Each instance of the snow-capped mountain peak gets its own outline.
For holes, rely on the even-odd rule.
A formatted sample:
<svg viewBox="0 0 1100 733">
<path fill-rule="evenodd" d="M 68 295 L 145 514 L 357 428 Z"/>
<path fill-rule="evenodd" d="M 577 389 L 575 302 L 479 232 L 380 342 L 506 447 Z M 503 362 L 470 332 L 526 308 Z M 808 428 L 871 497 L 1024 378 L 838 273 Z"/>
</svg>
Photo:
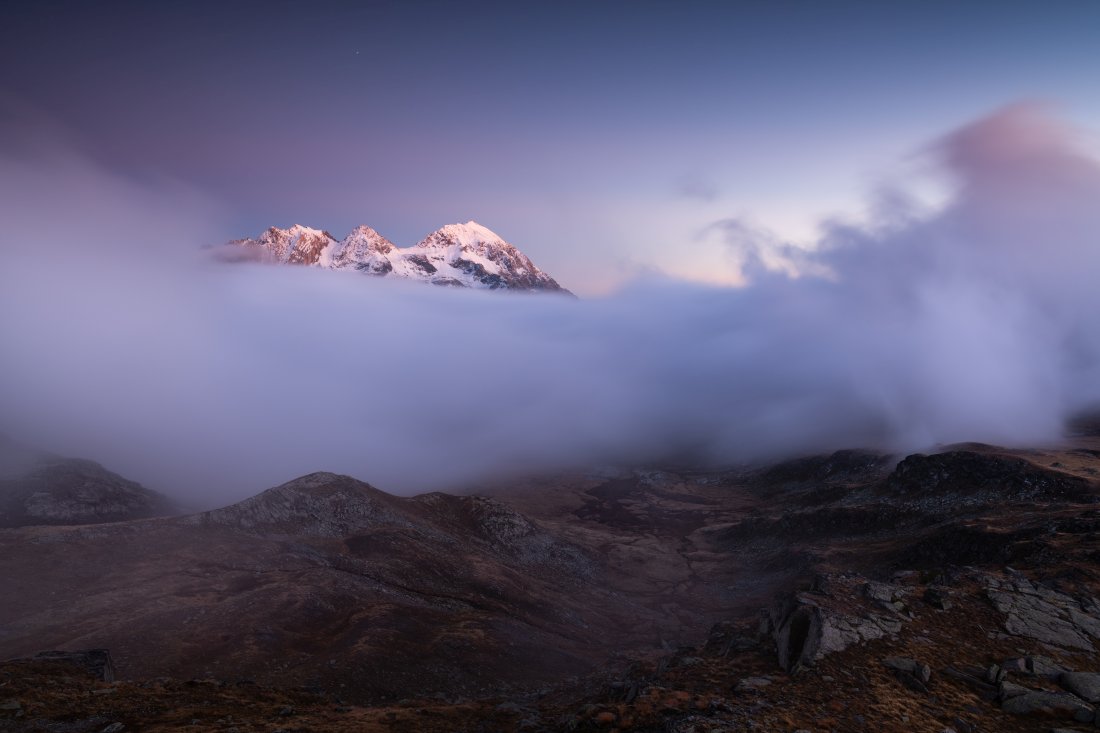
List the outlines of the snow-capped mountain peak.
<svg viewBox="0 0 1100 733">
<path fill-rule="evenodd" d="M 379 240 L 393 246 L 389 241 L 374 229 L 369 226 L 360 224 L 351 230 L 345 241 L 353 239 L 360 239 Z"/>
<path fill-rule="evenodd" d="M 236 240 L 229 244 L 249 247 L 257 258 L 278 263 L 295 264 L 316 264 L 324 251 L 330 247 L 334 240 L 327 232 L 296 224 L 286 229 L 271 227 L 255 239 Z"/>
<path fill-rule="evenodd" d="M 432 233 L 412 247 L 400 248 L 367 225 L 358 226 L 339 242 L 329 232 L 296 224 L 286 229 L 271 227 L 258 237 L 231 241 L 227 246 L 246 249 L 247 255 L 241 258 L 237 250 L 225 259 L 256 259 L 283 264 L 300 264 L 332 269 L 354 270 L 378 276 L 392 276 L 436 284 L 470 288 L 567 292 L 551 277 L 537 268 L 526 255 L 485 226 L 471 221 L 447 225 Z"/>
<path fill-rule="evenodd" d="M 466 247 L 473 248 L 486 243 L 500 243 L 507 244 L 498 234 L 470 219 L 466 224 L 459 223 L 447 225 L 429 235 L 416 246 L 420 247 L 435 246 L 439 244 L 458 244 Z"/>
</svg>

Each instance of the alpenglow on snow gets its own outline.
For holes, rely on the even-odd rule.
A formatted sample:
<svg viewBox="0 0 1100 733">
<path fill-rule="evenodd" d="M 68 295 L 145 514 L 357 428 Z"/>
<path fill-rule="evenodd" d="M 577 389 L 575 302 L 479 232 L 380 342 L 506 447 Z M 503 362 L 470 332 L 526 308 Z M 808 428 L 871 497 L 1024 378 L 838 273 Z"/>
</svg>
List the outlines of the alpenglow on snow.
<svg viewBox="0 0 1100 733">
<path fill-rule="evenodd" d="M 569 293 L 518 249 L 487 228 L 473 221 L 448 225 L 432 233 L 412 247 L 400 248 L 368 226 L 359 225 L 342 240 L 337 240 L 329 232 L 298 225 L 285 229 L 271 227 L 258 237 L 233 240 L 220 253 L 224 259 L 239 261 L 257 261 L 311 266 L 330 269 L 359 271 L 370 275 L 395 277 L 441 285 L 482 289 L 496 289 Z"/>
</svg>

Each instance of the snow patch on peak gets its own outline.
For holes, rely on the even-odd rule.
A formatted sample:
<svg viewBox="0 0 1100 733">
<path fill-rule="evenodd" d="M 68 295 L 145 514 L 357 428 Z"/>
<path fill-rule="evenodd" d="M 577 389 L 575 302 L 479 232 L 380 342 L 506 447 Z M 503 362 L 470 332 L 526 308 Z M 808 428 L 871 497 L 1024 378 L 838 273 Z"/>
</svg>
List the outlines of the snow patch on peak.
<svg viewBox="0 0 1100 733">
<path fill-rule="evenodd" d="M 387 252 L 397 248 L 394 244 L 384 237 L 371 227 L 364 225 L 359 225 L 352 230 L 341 242 L 344 248 L 351 246 L 366 246 L 373 250 L 383 252 Z"/>
<path fill-rule="evenodd" d="M 381 236 L 376 230 L 369 226 L 364 224 L 360 224 L 352 229 L 348 236 L 359 235 L 366 235 Z"/>
<path fill-rule="evenodd" d="M 462 224 L 453 224 L 445 226 L 440 230 L 455 237 L 460 243 L 470 245 L 482 242 L 503 242 L 504 240 L 494 232 L 486 227 L 472 220 Z"/>
<path fill-rule="evenodd" d="M 299 235 L 305 234 L 318 235 L 326 234 L 326 232 L 299 224 L 294 224 L 286 231 L 289 233 Z"/>
<path fill-rule="evenodd" d="M 486 244 L 511 246 L 493 231 L 471 220 L 464 224 L 458 223 L 447 225 L 429 234 L 416 247 L 442 247 L 458 245 L 464 249 L 480 249 Z"/>
<path fill-rule="evenodd" d="M 279 240 L 307 238 L 332 237 L 327 232 L 298 224 L 295 224 L 285 229 L 273 226 L 264 232 L 260 239 L 262 241 L 269 238 Z"/>
<path fill-rule="evenodd" d="M 392 271 L 393 267 L 388 256 L 397 249 L 395 245 L 372 228 L 365 225 L 358 225 L 334 249 L 330 262 L 320 264 L 337 269 L 353 269 L 379 275 L 384 275 Z"/>
</svg>

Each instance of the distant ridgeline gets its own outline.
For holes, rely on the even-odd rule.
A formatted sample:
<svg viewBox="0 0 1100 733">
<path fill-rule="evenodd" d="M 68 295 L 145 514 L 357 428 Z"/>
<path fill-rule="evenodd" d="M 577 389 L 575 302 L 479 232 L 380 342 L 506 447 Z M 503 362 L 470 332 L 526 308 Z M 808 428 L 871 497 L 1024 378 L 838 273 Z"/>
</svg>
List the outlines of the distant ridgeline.
<svg viewBox="0 0 1100 733">
<path fill-rule="evenodd" d="M 314 266 L 331 269 L 360 271 L 370 275 L 395 277 L 441 285 L 472 288 L 569 293 L 518 249 L 487 228 L 473 221 L 448 225 L 432 233 L 412 247 L 400 248 L 366 225 L 357 226 L 344 240 L 337 240 L 326 231 L 295 225 L 287 229 L 270 228 L 258 237 L 233 240 L 220 252 L 223 259 L 235 261 L 257 261 Z"/>
</svg>

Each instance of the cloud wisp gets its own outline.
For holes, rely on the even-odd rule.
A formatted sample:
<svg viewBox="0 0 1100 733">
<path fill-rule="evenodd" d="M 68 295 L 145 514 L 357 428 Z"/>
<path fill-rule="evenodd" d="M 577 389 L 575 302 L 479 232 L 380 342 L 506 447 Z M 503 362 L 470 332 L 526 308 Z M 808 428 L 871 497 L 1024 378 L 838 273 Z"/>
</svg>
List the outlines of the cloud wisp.
<svg viewBox="0 0 1100 733">
<path fill-rule="evenodd" d="M 933 215 L 915 216 L 900 206 L 869 226 L 831 226 L 812 252 L 770 259 L 751 231 L 729 220 L 718 227 L 751 254 L 745 288 L 715 288 L 659 279 L 639 281 L 613 296 L 588 301 L 436 289 L 335 272 L 212 262 L 196 246 L 212 240 L 217 211 L 201 198 L 173 187 L 121 180 L 78 158 L 4 160 L 0 180 L 4 225 L 0 233 L 0 431 L 63 453 L 89 456 L 149 485 L 208 505 L 234 500 L 309 470 L 348 472 L 386 489 L 408 493 L 467 485 L 492 476 L 601 463 L 647 463 L 676 459 L 735 464 L 855 446 L 902 451 L 965 440 L 1020 444 L 1058 439 L 1067 414 L 1100 401 L 1100 163 L 1077 151 L 1072 135 L 1029 106 L 1006 109 L 943 138 L 930 148 L 957 183 L 953 198 Z"/>
</svg>

